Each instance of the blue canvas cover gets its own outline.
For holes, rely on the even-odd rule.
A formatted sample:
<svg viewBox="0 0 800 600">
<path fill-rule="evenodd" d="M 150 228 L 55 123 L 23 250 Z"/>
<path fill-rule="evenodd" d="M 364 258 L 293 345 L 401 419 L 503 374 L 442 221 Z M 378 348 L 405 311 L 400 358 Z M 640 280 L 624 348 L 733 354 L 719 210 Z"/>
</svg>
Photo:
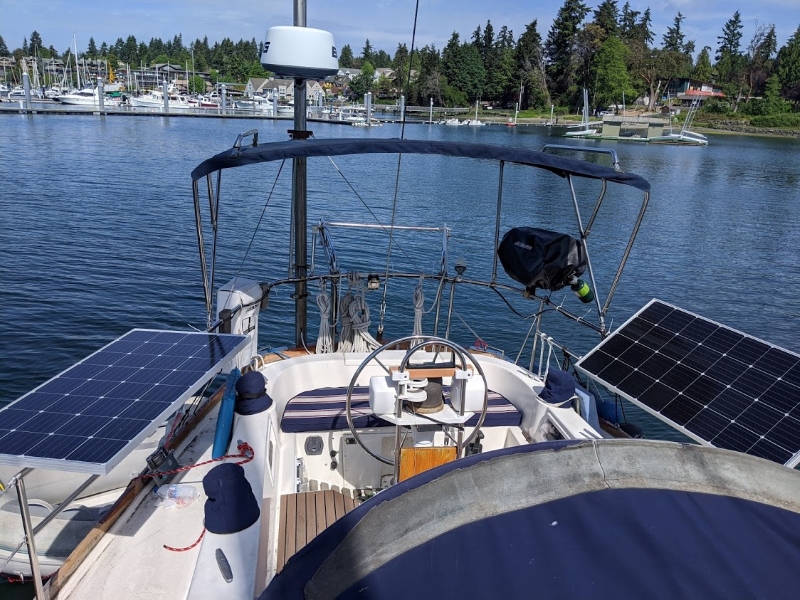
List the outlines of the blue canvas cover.
<svg viewBox="0 0 800 600">
<path fill-rule="evenodd" d="M 673 599 L 796 598 L 800 583 L 800 514 L 764 503 L 718 494 L 632 487 L 592 491 L 477 520 L 446 532 L 416 546 L 361 578 L 337 597 L 389 599 L 424 598 L 513 598 Z M 306 598 L 308 584 L 323 564 L 369 512 L 443 476 L 478 463 L 517 454 L 556 450 L 556 455 L 576 441 L 563 441 L 517 447 L 468 457 L 421 474 L 380 493 L 333 524 L 288 561 L 282 572 L 274 578 L 259 600 Z M 418 510 L 435 514 L 431 507 L 419 506 Z"/>
</svg>

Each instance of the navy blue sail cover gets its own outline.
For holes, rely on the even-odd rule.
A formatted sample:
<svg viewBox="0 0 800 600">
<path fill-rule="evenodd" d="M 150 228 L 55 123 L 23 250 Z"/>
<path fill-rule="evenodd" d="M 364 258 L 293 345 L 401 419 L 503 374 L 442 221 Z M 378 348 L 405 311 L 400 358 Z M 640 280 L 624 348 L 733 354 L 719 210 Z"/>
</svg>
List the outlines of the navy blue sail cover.
<svg viewBox="0 0 800 600">
<path fill-rule="evenodd" d="M 309 139 L 269 143 L 247 148 L 233 148 L 220 153 L 206 160 L 193 170 L 191 176 L 194 181 L 219 170 L 266 162 L 296 158 L 361 154 L 427 154 L 508 162 L 541 168 L 565 177 L 571 175 L 613 182 L 630 186 L 649 193 L 651 184 L 638 175 L 618 172 L 609 167 L 577 160 L 557 155 L 514 147 L 455 142 L 391 139 Z"/>
<path fill-rule="evenodd" d="M 521 598 L 666 599 L 796 598 L 800 585 L 800 514 L 776 507 L 726 496 L 668 490 L 625 488 L 588 492 L 470 523 L 423 543 L 365 576 L 338 597 L 347 598 L 403 599 L 410 598 Z M 296 554 L 268 586 L 259 600 L 304 599 L 304 587 L 334 549 L 366 514 L 380 503 L 390 501 L 451 471 L 504 455 L 562 448 L 576 441 L 562 441 L 516 447 L 468 457 L 431 470 L 381 492 L 334 523 Z"/>
</svg>

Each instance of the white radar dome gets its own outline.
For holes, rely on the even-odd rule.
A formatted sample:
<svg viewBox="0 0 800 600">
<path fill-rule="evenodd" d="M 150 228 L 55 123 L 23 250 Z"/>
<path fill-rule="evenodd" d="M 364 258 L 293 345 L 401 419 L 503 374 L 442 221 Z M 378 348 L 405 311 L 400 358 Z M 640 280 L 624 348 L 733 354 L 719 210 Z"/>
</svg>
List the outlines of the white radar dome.
<svg viewBox="0 0 800 600">
<path fill-rule="evenodd" d="M 337 52 L 333 36 L 330 32 L 312 28 L 288 26 L 276 26 L 267 30 L 261 57 L 261 65 L 279 77 L 296 78 L 321 79 L 336 74 L 339 68 Z"/>
</svg>

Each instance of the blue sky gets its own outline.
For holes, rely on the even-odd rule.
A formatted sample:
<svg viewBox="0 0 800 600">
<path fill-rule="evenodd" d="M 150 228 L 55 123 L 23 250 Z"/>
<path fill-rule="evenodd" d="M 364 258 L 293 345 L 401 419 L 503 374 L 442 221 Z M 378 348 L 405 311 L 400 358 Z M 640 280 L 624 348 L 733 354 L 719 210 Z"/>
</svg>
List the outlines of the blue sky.
<svg viewBox="0 0 800 600">
<path fill-rule="evenodd" d="M 292 0 L 135 0 L 131 2 L 98 2 L 94 0 L 0 0 L 0 33 L 11 50 L 21 46 L 23 38 L 36 29 L 47 46 L 54 45 L 60 52 L 72 45 L 72 34 L 76 34 L 80 50 L 85 50 L 89 37 L 93 37 L 98 45 L 132 34 L 140 41 L 148 41 L 152 37 L 170 38 L 180 32 L 185 43 L 207 34 L 211 43 L 225 37 L 261 40 L 267 28 L 274 25 L 290 25 L 292 20 Z M 707 44 L 715 50 L 724 23 L 738 8 L 744 25 L 743 48 L 747 44 L 757 24 L 775 24 L 780 48 L 800 25 L 800 0 L 761 0 L 738 5 L 728 0 L 707 0 L 703 3 L 687 0 L 630 0 L 631 8 L 641 11 L 650 6 L 657 44 L 679 10 L 686 16 L 683 26 L 687 39 L 695 39 L 698 50 Z M 434 44 L 441 49 L 455 30 L 468 40 L 477 26 L 491 20 L 496 33 L 503 24 L 512 29 L 516 39 L 533 19 L 537 19 L 539 31 L 544 38 L 563 0 L 421 0 L 416 45 Z M 332 31 L 338 47 L 349 44 L 357 56 L 367 38 L 375 49 L 383 49 L 393 55 L 398 43 L 410 45 L 415 0 L 308 0 L 308 25 Z M 601 0 L 588 0 L 587 4 L 594 9 Z"/>
</svg>

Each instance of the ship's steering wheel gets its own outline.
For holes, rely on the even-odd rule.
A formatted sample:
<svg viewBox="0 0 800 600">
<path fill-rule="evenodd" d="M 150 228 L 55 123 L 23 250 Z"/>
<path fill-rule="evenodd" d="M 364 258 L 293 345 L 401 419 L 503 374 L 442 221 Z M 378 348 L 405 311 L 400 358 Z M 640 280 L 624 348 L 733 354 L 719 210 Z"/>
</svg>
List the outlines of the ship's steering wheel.
<svg viewBox="0 0 800 600">
<path fill-rule="evenodd" d="M 488 382 L 481 366 L 472 354 L 464 348 L 447 339 L 431 336 L 417 336 L 413 335 L 394 340 L 376 349 L 365 358 L 356 370 L 349 384 L 346 397 L 346 417 L 350 432 L 353 437 L 365 452 L 379 461 L 388 465 L 395 466 L 395 461 L 375 453 L 368 448 L 359 437 L 353 422 L 351 411 L 352 394 L 359 376 L 374 359 L 389 373 L 389 369 L 376 359 L 380 354 L 407 342 L 410 343 L 410 347 L 400 362 L 399 371 L 404 372 L 412 356 L 418 351 L 430 345 L 447 348 L 453 351 L 454 359 L 458 357 L 462 369 L 466 370 L 468 362 L 472 364 L 484 382 L 484 394 L 483 405 L 478 420 L 473 431 L 461 445 L 456 447 L 457 455 L 472 442 L 475 440 L 486 417 L 488 406 Z"/>
</svg>

